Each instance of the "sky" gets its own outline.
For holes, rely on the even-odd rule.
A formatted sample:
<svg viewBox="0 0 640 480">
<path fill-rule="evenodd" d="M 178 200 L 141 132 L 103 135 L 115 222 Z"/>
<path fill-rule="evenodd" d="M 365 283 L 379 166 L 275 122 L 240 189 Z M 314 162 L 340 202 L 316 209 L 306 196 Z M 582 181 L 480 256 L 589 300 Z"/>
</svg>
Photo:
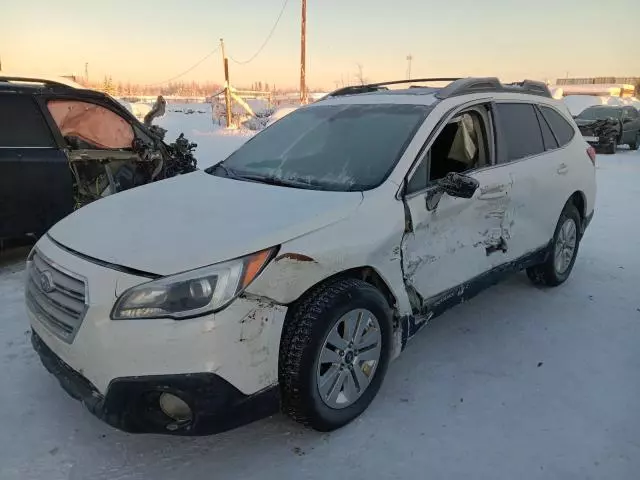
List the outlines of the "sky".
<svg viewBox="0 0 640 480">
<path fill-rule="evenodd" d="M 307 84 L 312 88 L 328 88 L 355 81 L 360 66 L 367 81 L 407 78 L 408 55 L 412 55 L 411 78 L 441 76 L 497 76 L 506 81 L 527 78 L 552 81 L 563 76 L 640 76 L 639 0 L 395 0 L 308 0 L 307 25 Z M 96 81 L 109 74 L 115 81 L 159 84 L 184 72 L 216 48 L 224 37 L 227 56 L 241 62 L 251 58 L 267 38 L 284 4 L 284 0 L 71 0 L 25 0 L 5 3 L 0 9 L 0 57 L 4 72 L 83 75 L 85 62 L 89 63 L 89 78 Z M 230 61 L 231 85 L 246 85 L 259 80 L 282 88 L 299 86 L 301 0 L 288 0 L 277 28 L 261 53 L 252 61 L 243 65 Z M 221 54 L 220 50 L 179 79 L 224 82 Z"/>
</svg>

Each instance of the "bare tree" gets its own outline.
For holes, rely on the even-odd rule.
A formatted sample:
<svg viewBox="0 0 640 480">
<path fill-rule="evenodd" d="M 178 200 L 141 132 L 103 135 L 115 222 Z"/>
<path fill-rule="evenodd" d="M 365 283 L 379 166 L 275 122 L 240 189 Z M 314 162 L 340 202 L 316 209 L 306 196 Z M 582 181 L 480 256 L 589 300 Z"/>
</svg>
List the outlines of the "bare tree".
<svg viewBox="0 0 640 480">
<path fill-rule="evenodd" d="M 356 74 L 356 78 L 357 82 L 361 85 L 364 85 L 368 83 L 366 78 L 364 77 L 363 72 L 363 68 L 362 64 L 358 63 L 356 64 L 358 70 Z"/>
</svg>

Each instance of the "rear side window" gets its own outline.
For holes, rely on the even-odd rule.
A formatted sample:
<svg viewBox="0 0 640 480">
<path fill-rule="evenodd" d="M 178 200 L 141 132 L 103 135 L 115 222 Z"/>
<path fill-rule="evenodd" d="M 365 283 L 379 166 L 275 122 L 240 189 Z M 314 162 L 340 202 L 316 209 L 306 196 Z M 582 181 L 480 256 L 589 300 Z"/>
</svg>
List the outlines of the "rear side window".
<svg viewBox="0 0 640 480">
<path fill-rule="evenodd" d="M 34 100 L 28 96 L 12 94 L 0 95 L 0 147 L 53 147 L 55 143 L 50 130 L 40 110 Z"/>
<path fill-rule="evenodd" d="M 575 134 L 574 128 L 557 112 L 552 108 L 544 106 L 540 106 L 540 110 L 552 129 L 558 141 L 560 147 L 561 147 L 569 143 Z"/>
<path fill-rule="evenodd" d="M 496 107 L 498 114 L 498 124 L 502 138 L 501 145 L 507 151 L 500 155 L 500 161 L 504 163 L 506 161 L 513 161 L 530 156 L 539 154 L 545 151 L 541 130 L 533 105 L 521 103 L 498 103 Z"/>
<path fill-rule="evenodd" d="M 542 133 L 545 150 L 552 150 L 558 148 L 558 144 L 551 129 L 549 125 L 545 119 L 539 111 L 536 111 Z"/>
</svg>

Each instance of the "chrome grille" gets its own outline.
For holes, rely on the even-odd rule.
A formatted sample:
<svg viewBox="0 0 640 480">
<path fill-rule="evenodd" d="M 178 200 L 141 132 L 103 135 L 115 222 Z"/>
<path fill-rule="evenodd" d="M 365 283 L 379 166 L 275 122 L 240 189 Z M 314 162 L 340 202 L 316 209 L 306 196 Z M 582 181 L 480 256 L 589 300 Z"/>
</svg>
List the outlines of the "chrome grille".
<svg viewBox="0 0 640 480">
<path fill-rule="evenodd" d="M 38 251 L 35 250 L 28 264 L 27 273 L 26 299 L 28 307 L 31 311 L 49 331 L 68 343 L 72 342 L 81 324 L 87 310 L 86 287 L 85 279 L 64 269 L 48 259 Z"/>
</svg>

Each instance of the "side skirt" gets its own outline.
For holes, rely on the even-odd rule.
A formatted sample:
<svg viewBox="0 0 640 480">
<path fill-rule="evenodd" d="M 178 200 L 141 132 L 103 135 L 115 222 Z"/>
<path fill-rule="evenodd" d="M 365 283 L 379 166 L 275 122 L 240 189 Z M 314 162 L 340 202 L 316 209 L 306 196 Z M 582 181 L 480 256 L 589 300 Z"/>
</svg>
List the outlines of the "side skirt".
<svg viewBox="0 0 640 480">
<path fill-rule="evenodd" d="M 481 292 L 499 282 L 508 275 L 545 262 L 551 250 L 550 244 L 522 257 L 494 268 L 468 281 L 424 301 L 422 311 L 415 315 L 407 315 L 399 319 L 402 327 L 402 351 L 406 348 L 407 342 L 431 320 L 453 307 L 471 299 Z"/>
</svg>

